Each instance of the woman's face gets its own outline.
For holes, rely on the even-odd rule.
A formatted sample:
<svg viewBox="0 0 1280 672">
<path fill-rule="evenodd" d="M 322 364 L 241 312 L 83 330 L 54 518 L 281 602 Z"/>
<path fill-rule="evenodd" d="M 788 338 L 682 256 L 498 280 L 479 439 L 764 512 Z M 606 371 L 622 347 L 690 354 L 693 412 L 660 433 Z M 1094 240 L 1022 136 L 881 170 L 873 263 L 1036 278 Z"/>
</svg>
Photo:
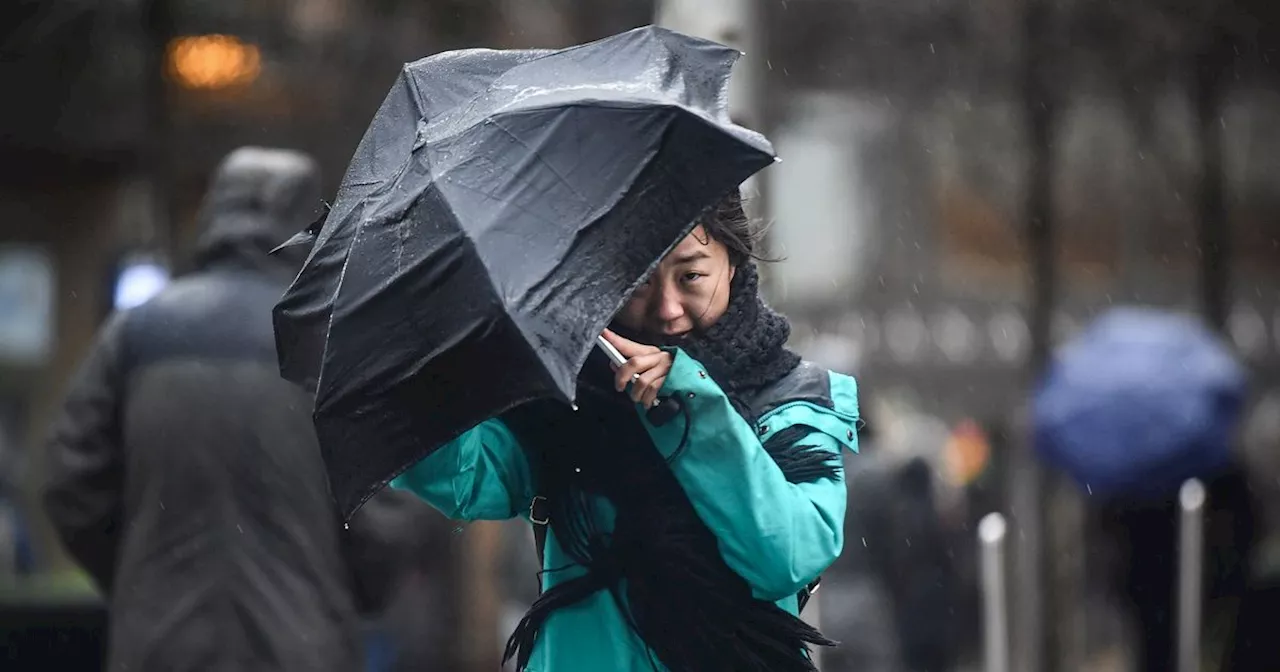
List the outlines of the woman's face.
<svg viewBox="0 0 1280 672">
<path fill-rule="evenodd" d="M 726 247 L 708 235 L 700 224 L 662 260 L 647 281 L 637 289 L 616 318 L 622 327 L 648 335 L 666 338 L 679 337 L 711 327 L 725 312 L 729 303 L 730 285 L 735 269 L 731 264 Z"/>
</svg>

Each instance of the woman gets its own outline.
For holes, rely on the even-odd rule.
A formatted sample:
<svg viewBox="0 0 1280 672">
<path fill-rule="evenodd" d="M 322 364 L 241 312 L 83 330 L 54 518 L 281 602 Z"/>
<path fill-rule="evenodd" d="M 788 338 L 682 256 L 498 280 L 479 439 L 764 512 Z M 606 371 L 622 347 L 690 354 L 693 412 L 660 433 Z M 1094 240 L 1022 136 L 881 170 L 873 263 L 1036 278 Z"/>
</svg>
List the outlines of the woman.
<svg viewBox="0 0 1280 672">
<path fill-rule="evenodd" d="M 636 291 L 605 335 L 628 360 L 614 371 L 602 355 L 592 355 L 581 372 L 577 410 L 552 401 L 530 403 L 472 429 L 406 471 L 393 485 L 414 491 L 452 518 L 472 520 L 528 516 L 535 525 L 546 525 L 542 593 L 510 638 L 505 655 L 529 672 L 669 669 L 675 671 L 813 670 L 806 646 L 833 644 L 796 617 L 800 593 L 841 553 L 846 497 L 840 466 L 842 448 L 856 449 L 857 400 L 854 380 L 809 365 L 784 347 L 790 324 L 761 301 L 754 262 L 756 238 L 735 191 L 660 262 L 648 281 Z M 680 414 L 660 426 L 651 425 L 645 411 L 667 396 L 678 400 Z"/>
</svg>

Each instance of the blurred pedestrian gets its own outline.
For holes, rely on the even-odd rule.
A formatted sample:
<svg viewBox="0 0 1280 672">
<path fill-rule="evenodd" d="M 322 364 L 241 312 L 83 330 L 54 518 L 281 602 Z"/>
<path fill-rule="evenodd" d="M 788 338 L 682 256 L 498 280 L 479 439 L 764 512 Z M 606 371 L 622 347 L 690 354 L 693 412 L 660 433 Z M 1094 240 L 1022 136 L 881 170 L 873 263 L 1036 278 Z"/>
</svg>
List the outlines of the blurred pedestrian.
<svg viewBox="0 0 1280 672">
<path fill-rule="evenodd" d="M 357 607 L 374 607 L 394 585 L 395 565 L 403 560 L 394 534 L 367 522 L 370 517 L 414 516 L 423 509 L 416 501 L 385 495 L 344 533 L 331 499 L 311 419 L 311 398 L 279 376 L 270 310 L 296 273 L 301 259 L 269 256 L 271 250 L 313 219 L 321 200 L 316 162 L 304 154 L 278 149 L 241 148 L 221 163 L 203 205 L 195 271 L 168 286 L 149 302 L 109 317 L 71 388 L 48 445 L 49 479 L 44 494 L 45 507 L 67 550 L 104 592 L 109 608 L 108 670 L 357 670 L 363 666 Z"/>
<path fill-rule="evenodd" d="M 846 538 L 853 540 L 824 580 L 822 608 L 826 630 L 842 644 L 830 655 L 824 654 L 824 668 L 836 672 L 860 670 L 900 670 L 906 672 L 941 672 L 951 669 L 957 659 L 957 634 L 966 615 L 959 607 L 956 562 L 947 549 L 954 542 L 938 513 L 934 492 L 934 472 L 922 456 L 859 455 L 856 466 L 847 469 L 850 505 L 846 525 Z"/>
<path fill-rule="evenodd" d="M 1222 670 L 1233 672 L 1269 672 L 1280 669 L 1280 647 L 1275 644 L 1272 628 L 1280 619 L 1280 394 L 1273 392 L 1263 398 L 1252 408 L 1247 416 L 1241 438 L 1242 460 L 1257 521 L 1254 551 L 1249 559 L 1246 585 L 1227 644 Z"/>
<path fill-rule="evenodd" d="M 1218 333 L 1192 318 L 1162 309 L 1129 306 L 1109 309 L 1056 353 L 1037 390 L 1034 404 L 1035 446 L 1040 457 L 1069 473 L 1098 509 L 1118 555 L 1118 585 L 1131 604 L 1139 625 L 1138 670 L 1154 672 L 1174 669 L 1178 542 L 1178 489 L 1189 478 L 1204 481 L 1209 492 L 1205 512 L 1205 611 L 1214 613 L 1223 599 L 1238 599 L 1244 592 L 1254 535 L 1254 515 L 1244 475 L 1234 454 L 1247 388 L 1247 372 Z M 1203 619 L 1211 628 L 1223 620 L 1208 612 Z M 1223 638 L 1207 638 L 1207 649 Z"/>
<path fill-rule="evenodd" d="M 1112 498 L 1099 506 L 1103 537 L 1118 553 L 1117 586 L 1129 605 L 1138 628 L 1137 666 L 1138 672 L 1164 672 L 1175 669 L 1176 639 L 1176 595 L 1179 511 L 1176 491 L 1163 498 Z M 1255 533 L 1254 515 L 1242 470 L 1234 468 L 1205 478 L 1208 491 L 1205 510 L 1204 567 L 1204 602 L 1205 644 L 1206 651 L 1220 650 L 1226 645 L 1221 635 L 1232 630 L 1223 619 L 1235 621 L 1235 606 L 1245 594 Z"/>
</svg>

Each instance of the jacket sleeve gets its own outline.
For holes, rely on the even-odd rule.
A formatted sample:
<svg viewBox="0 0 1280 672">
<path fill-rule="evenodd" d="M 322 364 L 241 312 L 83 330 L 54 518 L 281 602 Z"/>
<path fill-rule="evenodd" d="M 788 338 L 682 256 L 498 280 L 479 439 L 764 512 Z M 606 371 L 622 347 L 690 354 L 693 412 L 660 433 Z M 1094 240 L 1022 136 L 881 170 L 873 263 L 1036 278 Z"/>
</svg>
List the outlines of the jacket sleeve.
<svg viewBox="0 0 1280 672">
<path fill-rule="evenodd" d="M 525 454 L 514 435 L 501 420 L 489 420 L 471 429 L 417 463 L 392 482 L 393 487 L 409 490 L 425 500 L 448 517 L 455 520 L 505 520 L 519 515 L 527 509 L 533 494 L 532 476 Z"/>
<path fill-rule="evenodd" d="M 641 418 L 659 451 L 668 457 L 672 469 L 701 518 L 717 536 L 724 561 L 751 585 L 757 598 L 777 601 L 797 593 L 832 564 L 842 550 L 847 491 L 843 481 L 825 477 L 814 482 L 790 483 L 761 442 L 789 426 L 802 425 L 810 430 L 795 442 L 807 450 L 826 451 L 839 461 L 843 446 L 856 451 L 856 396 L 846 404 L 854 407 L 844 414 L 803 403 L 787 405 L 762 419 L 758 431 L 742 418 L 720 387 L 685 353 L 677 349 L 662 394 L 678 394 L 686 413 L 661 427 L 653 427 L 641 412 Z"/>
<path fill-rule="evenodd" d="M 102 591 L 109 593 L 114 574 L 123 514 L 123 458 L 121 416 L 124 371 L 122 360 L 125 314 L 117 314 L 106 323 L 74 380 L 54 425 L 46 450 L 48 476 L 43 493 L 43 504 L 56 532 L 71 557 L 90 574 Z"/>
</svg>

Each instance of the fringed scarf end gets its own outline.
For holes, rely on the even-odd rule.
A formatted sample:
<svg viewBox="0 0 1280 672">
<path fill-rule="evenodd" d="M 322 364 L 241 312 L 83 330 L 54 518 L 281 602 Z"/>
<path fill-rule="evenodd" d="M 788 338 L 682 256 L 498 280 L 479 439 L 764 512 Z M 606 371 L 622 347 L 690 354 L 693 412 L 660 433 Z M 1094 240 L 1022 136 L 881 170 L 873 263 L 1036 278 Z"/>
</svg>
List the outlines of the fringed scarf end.
<svg viewBox="0 0 1280 672">
<path fill-rule="evenodd" d="M 838 481 L 842 470 L 841 456 L 816 447 L 798 443 L 817 429 L 802 424 L 787 427 L 779 431 L 764 442 L 763 447 L 779 467 L 790 483 L 811 483 L 825 478 Z"/>
</svg>

